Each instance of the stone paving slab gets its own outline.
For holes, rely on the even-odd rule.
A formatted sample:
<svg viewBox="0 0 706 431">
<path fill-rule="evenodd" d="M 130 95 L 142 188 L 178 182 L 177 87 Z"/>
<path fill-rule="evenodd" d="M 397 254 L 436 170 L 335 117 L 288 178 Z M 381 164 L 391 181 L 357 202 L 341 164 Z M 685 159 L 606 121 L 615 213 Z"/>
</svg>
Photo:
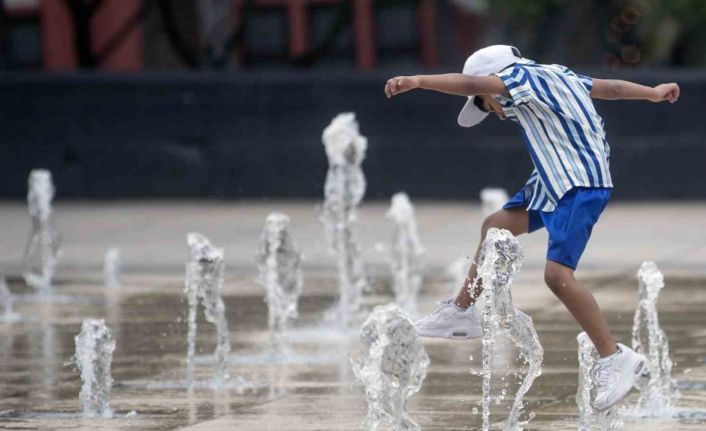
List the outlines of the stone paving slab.
<svg viewBox="0 0 706 431">
<path fill-rule="evenodd" d="M 61 202 L 56 209 L 58 227 L 64 238 L 64 251 L 58 272 L 58 293 L 71 299 L 65 303 L 39 304 L 20 299 L 16 309 L 28 318 L 18 323 L 0 323 L 0 429 L 74 430 L 348 430 L 358 429 L 366 410 L 362 390 L 353 383 L 348 359 L 359 354 L 356 332 L 344 339 L 328 336 L 325 327 L 316 326 L 336 295 L 332 258 L 327 252 L 313 202 L 141 202 L 79 203 Z M 706 313 L 706 204 L 691 203 L 630 204 L 612 203 L 596 228 L 579 275 L 592 288 L 620 340 L 628 343 L 637 296 L 635 273 L 642 260 L 655 259 L 665 273 L 667 284 L 659 300 L 660 320 L 670 340 L 677 379 L 685 386 L 679 408 L 699 413 L 692 421 L 626 423 L 625 430 L 706 430 Z M 187 231 L 201 231 L 226 248 L 227 264 L 224 296 L 234 349 L 230 372 L 264 385 L 254 392 L 200 390 L 192 398 L 177 384 L 184 379 L 185 309 L 182 294 Z M 543 283 L 542 271 L 547 237 L 542 232 L 520 238 L 527 256 L 513 290 L 514 304 L 532 316 L 546 353 L 543 373 L 528 394 L 529 409 L 537 413 L 528 430 L 576 430 L 576 335 L 580 329 Z M 290 213 L 296 240 L 306 254 L 304 291 L 300 304 L 300 316 L 291 333 L 293 348 L 304 355 L 319 357 L 320 363 L 268 364 L 243 361 L 244 356 L 254 358 L 267 348 L 266 313 L 261 287 L 254 282 L 254 256 L 264 218 L 272 209 Z M 426 430 L 476 430 L 481 417 L 471 413 L 480 397 L 480 378 L 469 371 L 479 368 L 480 343 L 425 340 L 431 363 L 423 388 L 409 403 L 411 415 Z M 417 207 L 421 239 L 427 248 L 425 281 L 419 311 L 426 314 L 458 288 L 445 272 L 447 265 L 475 245 L 482 216 L 473 204 L 420 202 Z M 116 333 L 117 347 L 113 366 L 114 386 L 110 404 L 121 415 L 136 409 L 137 418 L 85 419 L 78 417 L 79 378 L 68 362 L 73 352 L 73 338 L 85 317 L 103 317 Z M 391 300 L 386 254 L 375 250 L 388 243 L 391 232 L 385 216 L 386 203 L 365 203 L 360 214 L 359 235 L 364 257 L 373 277 L 374 292 L 365 298 L 366 309 Z M 0 270 L 9 276 L 12 291 L 28 294 L 20 279 L 21 259 L 29 227 L 24 204 L 0 202 Z M 113 294 L 102 288 L 101 269 L 104 251 L 115 244 L 122 249 L 125 286 Z M 209 357 L 215 336 L 207 323 L 199 321 L 205 337 L 199 340 L 200 356 Z M 205 381 L 210 374 L 209 363 L 197 365 L 197 378 Z M 506 405 L 494 407 L 494 418 L 500 421 Z"/>
</svg>

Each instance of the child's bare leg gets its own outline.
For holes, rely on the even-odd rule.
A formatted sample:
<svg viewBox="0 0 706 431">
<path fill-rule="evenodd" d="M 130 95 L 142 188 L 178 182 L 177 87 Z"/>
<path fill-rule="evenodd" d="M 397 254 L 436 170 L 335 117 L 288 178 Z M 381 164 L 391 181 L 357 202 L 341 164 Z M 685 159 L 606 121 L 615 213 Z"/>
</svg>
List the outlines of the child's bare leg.
<svg viewBox="0 0 706 431">
<path fill-rule="evenodd" d="M 545 269 L 545 283 L 564 304 L 592 341 L 601 357 L 609 356 L 617 351 L 617 346 L 607 322 L 596 301 L 591 291 L 574 278 L 574 270 L 555 261 L 547 261 Z"/>
<path fill-rule="evenodd" d="M 468 275 L 460 291 L 454 301 L 459 307 L 466 308 L 475 303 L 476 299 L 482 291 L 481 279 L 475 285 L 472 292 L 470 287 L 477 275 L 477 266 L 476 264 L 481 247 L 487 232 L 491 228 L 500 228 L 509 230 L 515 236 L 528 232 L 529 224 L 529 215 L 525 208 L 502 209 L 488 216 L 484 221 L 481 228 L 481 238 L 469 270 Z"/>
</svg>

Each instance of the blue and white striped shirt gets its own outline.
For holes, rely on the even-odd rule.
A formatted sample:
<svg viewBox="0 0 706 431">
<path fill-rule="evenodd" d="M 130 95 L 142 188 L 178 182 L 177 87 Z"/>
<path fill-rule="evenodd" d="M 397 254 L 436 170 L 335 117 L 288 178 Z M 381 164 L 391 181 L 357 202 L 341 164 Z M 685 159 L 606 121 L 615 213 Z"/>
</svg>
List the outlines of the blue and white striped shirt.
<svg viewBox="0 0 706 431">
<path fill-rule="evenodd" d="M 590 95 L 593 79 L 575 73 L 562 65 L 541 65 L 525 59 L 496 74 L 504 83 L 511 97 L 496 96 L 507 117 L 519 122 L 535 168 L 525 186 L 530 195 L 528 209 L 551 212 L 565 193 L 575 187 L 612 187 L 609 165 L 609 146 L 606 140 L 603 121 L 594 108 Z"/>
</svg>

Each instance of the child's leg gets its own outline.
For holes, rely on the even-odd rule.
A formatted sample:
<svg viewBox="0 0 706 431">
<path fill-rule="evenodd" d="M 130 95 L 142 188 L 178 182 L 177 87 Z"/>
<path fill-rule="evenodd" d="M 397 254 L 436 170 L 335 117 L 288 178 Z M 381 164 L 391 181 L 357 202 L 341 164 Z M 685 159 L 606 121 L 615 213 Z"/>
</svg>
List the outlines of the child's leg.
<svg viewBox="0 0 706 431">
<path fill-rule="evenodd" d="M 574 278 L 574 269 L 548 259 L 545 269 L 545 282 L 552 291 L 564 304 L 592 341 L 601 357 L 609 356 L 617 351 L 617 346 L 606 320 L 597 303 L 591 291 Z"/>
<path fill-rule="evenodd" d="M 477 281 L 472 293 L 470 287 L 477 274 L 477 261 L 479 253 L 487 232 L 491 228 L 500 228 L 509 230 L 515 236 L 528 232 L 529 224 L 529 215 L 525 208 L 517 207 L 518 208 L 502 209 L 492 214 L 485 219 L 481 228 L 481 238 L 469 270 L 468 275 L 460 291 L 454 301 L 459 307 L 466 308 L 475 303 L 476 299 L 482 291 L 481 279 Z"/>
</svg>

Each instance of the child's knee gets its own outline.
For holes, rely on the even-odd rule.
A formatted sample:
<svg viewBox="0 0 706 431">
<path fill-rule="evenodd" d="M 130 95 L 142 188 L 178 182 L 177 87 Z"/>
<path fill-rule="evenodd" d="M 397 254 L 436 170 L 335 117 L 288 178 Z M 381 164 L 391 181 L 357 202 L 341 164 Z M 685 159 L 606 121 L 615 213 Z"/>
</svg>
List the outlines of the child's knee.
<svg viewBox="0 0 706 431">
<path fill-rule="evenodd" d="M 487 232 L 490 228 L 502 228 L 502 224 L 500 218 L 500 217 L 496 212 L 487 216 L 484 220 L 481 226 L 481 231 L 482 237 L 486 237 L 485 236 Z"/>
<path fill-rule="evenodd" d="M 544 276 L 544 280 L 548 287 L 556 294 L 557 294 L 565 287 L 572 277 L 571 270 L 558 264 L 552 262 L 548 262 L 545 268 Z"/>
</svg>

